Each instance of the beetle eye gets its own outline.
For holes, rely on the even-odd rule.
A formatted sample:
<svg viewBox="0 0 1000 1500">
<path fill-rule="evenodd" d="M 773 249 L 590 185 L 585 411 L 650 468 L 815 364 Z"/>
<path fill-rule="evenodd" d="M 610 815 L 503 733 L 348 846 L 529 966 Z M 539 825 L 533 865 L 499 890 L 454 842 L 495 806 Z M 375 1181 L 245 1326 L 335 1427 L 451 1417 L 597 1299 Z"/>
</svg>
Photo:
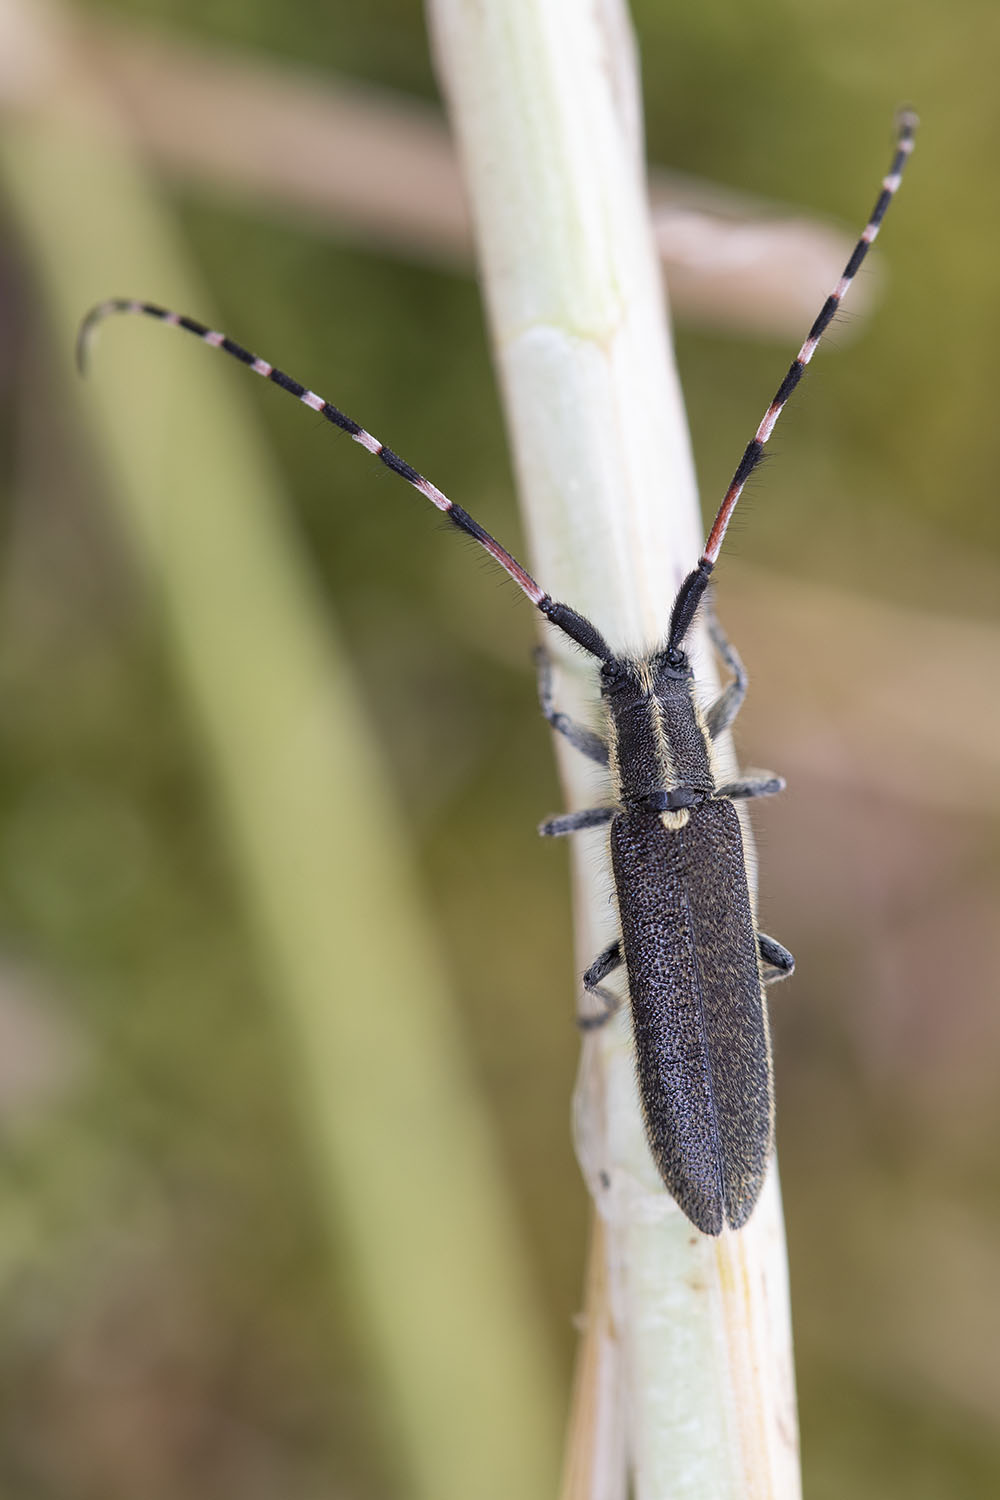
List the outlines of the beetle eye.
<svg viewBox="0 0 1000 1500">
<path fill-rule="evenodd" d="M 689 671 L 689 662 L 686 652 L 678 648 L 667 648 L 653 658 L 651 664 L 654 676 L 664 672 L 674 675 L 683 676 Z"/>
</svg>

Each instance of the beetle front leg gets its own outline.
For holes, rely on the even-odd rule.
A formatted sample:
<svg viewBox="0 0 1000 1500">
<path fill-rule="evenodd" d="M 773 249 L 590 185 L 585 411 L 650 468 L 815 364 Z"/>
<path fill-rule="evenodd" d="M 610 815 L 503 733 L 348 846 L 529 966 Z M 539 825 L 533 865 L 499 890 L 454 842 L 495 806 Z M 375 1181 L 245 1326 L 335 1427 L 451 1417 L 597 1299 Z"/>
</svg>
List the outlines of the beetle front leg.
<svg viewBox="0 0 1000 1500">
<path fill-rule="evenodd" d="M 702 606 L 712 642 L 719 656 L 733 674 L 733 678 L 706 712 L 706 724 L 710 738 L 714 739 L 732 725 L 744 702 L 748 686 L 748 677 L 741 658 L 726 636 L 715 613 L 713 601 L 709 597 Z"/>
<path fill-rule="evenodd" d="M 573 747 L 593 761 L 605 767 L 609 765 L 609 751 L 606 743 L 598 734 L 577 723 L 555 708 L 552 687 L 551 661 L 546 650 L 540 646 L 535 653 L 539 702 L 543 715 L 551 726 L 566 738 Z"/>
</svg>

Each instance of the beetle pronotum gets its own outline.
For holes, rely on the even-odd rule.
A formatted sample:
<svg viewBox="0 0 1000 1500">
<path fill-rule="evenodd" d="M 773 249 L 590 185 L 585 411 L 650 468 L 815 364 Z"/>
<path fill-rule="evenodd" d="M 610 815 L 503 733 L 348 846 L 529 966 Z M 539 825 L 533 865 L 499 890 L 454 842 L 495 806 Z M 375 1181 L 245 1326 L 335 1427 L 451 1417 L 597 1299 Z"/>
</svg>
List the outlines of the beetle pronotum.
<svg viewBox="0 0 1000 1500">
<path fill-rule="evenodd" d="M 331 403 L 224 335 L 190 318 L 143 301 L 114 298 L 93 308 L 81 326 L 77 350 L 81 368 L 94 326 L 114 312 L 140 313 L 185 330 L 236 358 L 333 423 L 413 486 L 494 559 L 547 620 L 598 662 L 606 732 L 602 735 L 572 721 L 554 707 L 547 658 L 540 652 L 539 696 L 544 717 L 575 749 L 609 770 L 614 794 L 609 804 L 552 818 L 539 830 L 550 837 L 607 825 L 621 932 L 582 976 L 585 989 L 602 1003 L 602 1013 L 581 1023 L 600 1024 L 619 1003 L 602 981 L 625 963 L 641 1097 L 649 1145 L 663 1181 L 689 1219 L 707 1235 L 742 1226 L 754 1209 L 774 1142 L 772 1069 L 764 984 L 792 973 L 792 954 L 755 927 L 742 833 L 734 802 L 777 793 L 784 784 L 779 777 L 758 774 L 718 784 L 713 741 L 731 726 L 746 696 L 747 678 L 741 660 L 710 612 L 710 637 L 733 678 L 704 714 L 698 704 L 685 643 L 708 584 L 736 504 L 782 412 L 875 238 L 913 147 L 916 117 L 902 113 L 893 160 L 868 223 L 737 466 L 696 567 L 685 578 L 674 601 L 667 638 L 639 659 L 616 654 L 589 619 L 547 594 L 509 552 L 431 482 Z"/>
</svg>

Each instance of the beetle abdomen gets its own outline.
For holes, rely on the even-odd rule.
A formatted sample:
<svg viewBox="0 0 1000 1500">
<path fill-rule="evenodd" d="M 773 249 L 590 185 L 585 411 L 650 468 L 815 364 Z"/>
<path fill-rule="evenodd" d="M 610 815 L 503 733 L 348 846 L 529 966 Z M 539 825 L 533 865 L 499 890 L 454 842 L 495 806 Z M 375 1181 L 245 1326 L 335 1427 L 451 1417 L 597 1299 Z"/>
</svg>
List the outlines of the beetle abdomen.
<svg viewBox="0 0 1000 1500">
<path fill-rule="evenodd" d="M 769 1037 L 739 819 L 731 803 L 720 799 L 693 808 L 684 827 L 668 830 L 657 813 L 621 814 L 611 824 L 611 852 L 617 890 L 629 893 L 619 907 L 636 1045 L 639 1082 L 649 1140 L 661 1176 L 685 1214 L 705 1233 L 718 1234 L 726 1223 L 737 1229 L 748 1219 L 763 1183 L 773 1140 L 773 1094 Z"/>
</svg>

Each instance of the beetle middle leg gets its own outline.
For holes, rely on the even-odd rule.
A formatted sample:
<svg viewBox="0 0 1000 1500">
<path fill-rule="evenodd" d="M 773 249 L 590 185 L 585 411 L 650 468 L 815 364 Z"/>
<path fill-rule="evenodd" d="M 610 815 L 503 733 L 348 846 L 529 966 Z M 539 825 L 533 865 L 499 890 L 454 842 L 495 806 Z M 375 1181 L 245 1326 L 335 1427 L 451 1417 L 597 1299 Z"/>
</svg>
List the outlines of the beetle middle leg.
<svg viewBox="0 0 1000 1500">
<path fill-rule="evenodd" d="M 545 837 L 557 837 L 603 825 L 613 818 L 617 810 L 613 807 L 602 807 L 581 810 L 553 817 L 538 825 L 538 833 Z"/>
<path fill-rule="evenodd" d="M 551 726 L 566 738 L 573 747 L 592 760 L 606 768 L 609 763 L 609 753 L 607 745 L 600 735 L 577 723 L 555 708 L 552 686 L 552 673 L 550 656 L 544 648 L 538 648 L 535 653 L 539 702 L 543 715 Z"/>
<path fill-rule="evenodd" d="M 604 1025 L 615 1013 L 621 1005 L 621 998 L 602 986 L 601 981 L 623 964 L 620 939 L 616 939 L 601 952 L 582 977 L 585 992 L 598 997 L 604 1009 L 596 1015 L 577 1015 L 577 1025 L 582 1030 L 594 1030 Z"/>
<path fill-rule="evenodd" d="M 772 773 L 761 773 L 757 775 L 741 777 L 718 788 L 714 794 L 716 799 L 743 800 L 766 796 L 776 795 L 785 789 L 786 784 L 783 778 Z"/>
</svg>

